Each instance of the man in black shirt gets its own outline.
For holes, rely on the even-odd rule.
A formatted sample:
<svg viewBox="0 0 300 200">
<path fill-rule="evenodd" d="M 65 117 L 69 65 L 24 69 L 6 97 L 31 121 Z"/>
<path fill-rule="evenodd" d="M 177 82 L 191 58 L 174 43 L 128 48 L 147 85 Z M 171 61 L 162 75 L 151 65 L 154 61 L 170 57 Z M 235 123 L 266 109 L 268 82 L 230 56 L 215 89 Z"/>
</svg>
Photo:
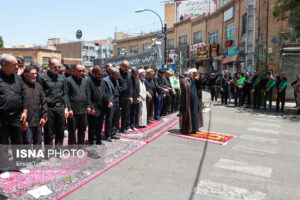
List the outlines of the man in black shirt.
<svg viewBox="0 0 300 200">
<path fill-rule="evenodd" d="M 156 97 L 156 90 L 155 85 L 153 79 L 154 75 L 154 71 L 151 69 L 149 69 L 145 72 L 147 72 L 145 80 L 145 85 L 148 93 L 147 98 L 147 122 L 150 123 L 152 119 L 153 121 L 154 119 L 154 113 L 153 115 L 154 107 L 154 100 Z"/>
<path fill-rule="evenodd" d="M 65 121 L 69 114 L 68 109 L 69 104 L 67 95 L 66 90 L 66 81 L 64 77 L 57 72 L 61 67 L 59 59 L 55 57 L 51 57 L 49 61 L 49 66 L 48 64 L 49 69 L 47 73 L 41 74 L 40 79 L 40 83 L 45 91 L 48 108 L 48 120 L 44 129 L 45 133 L 45 145 L 51 145 L 46 147 L 48 148 L 52 148 L 53 139 L 55 139 L 55 145 L 63 145 L 64 131 Z"/>
<path fill-rule="evenodd" d="M 92 71 L 92 76 L 91 78 L 87 80 L 87 89 L 88 97 L 90 104 L 90 109 L 91 109 L 89 117 L 89 125 L 88 132 L 89 130 L 88 136 L 90 145 L 95 144 L 94 139 L 96 136 L 96 143 L 97 145 L 101 145 L 101 135 L 105 113 L 105 110 L 107 110 L 107 105 L 109 96 L 108 95 L 105 90 L 105 84 L 102 78 L 104 70 L 99 66 L 95 66 Z"/>
<path fill-rule="evenodd" d="M 220 87 L 221 97 L 221 103 L 223 106 L 223 104 L 227 105 L 228 100 L 229 96 L 229 86 L 231 78 L 230 78 L 228 70 L 225 70 L 224 72 L 224 76 L 220 76 L 216 81 L 218 86 Z"/>
<path fill-rule="evenodd" d="M 246 99 L 247 97 L 247 108 L 250 108 L 251 106 L 251 96 L 252 84 L 252 80 L 250 76 L 250 74 L 251 73 L 247 72 L 245 74 L 245 84 L 243 89 L 244 91 L 243 103 L 242 104 L 243 106 Z"/>
<path fill-rule="evenodd" d="M 164 70 L 160 69 L 157 74 L 157 75 L 154 79 L 154 81 L 157 93 L 157 98 L 155 106 L 155 119 L 158 120 L 160 119 L 164 97 L 166 97 L 165 93 L 169 92 L 168 88 L 166 87 L 165 82 L 163 78 L 165 73 Z"/>
<path fill-rule="evenodd" d="M 26 94 L 28 102 L 28 114 L 27 118 L 28 128 L 26 131 L 24 143 L 31 145 L 33 144 L 35 149 L 41 148 L 42 140 L 42 128 L 45 126 L 47 118 L 47 111 L 48 109 L 45 94 L 41 85 L 36 81 L 37 75 L 37 71 L 34 66 L 29 66 L 24 69 L 25 85 Z"/>
<path fill-rule="evenodd" d="M 140 101 L 140 91 L 138 75 L 138 71 L 136 67 L 133 67 L 131 71 L 131 76 L 132 94 L 133 102 L 130 106 L 130 129 L 127 131 L 137 130 L 136 125 L 137 118 L 138 114 L 139 105 Z"/>
<path fill-rule="evenodd" d="M 163 77 L 165 88 L 168 89 L 168 92 L 165 92 L 165 97 L 163 101 L 163 104 L 161 114 L 162 116 L 166 116 L 166 115 L 170 114 L 171 110 L 172 94 L 172 88 L 171 84 L 170 79 L 169 79 L 172 74 L 172 72 L 168 70 L 168 72 L 167 70 L 164 77 Z"/>
<path fill-rule="evenodd" d="M 70 77 L 73 73 L 74 70 L 73 70 L 72 66 L 68 64 L 64 64 L 65 69 L 64 74 L 64 75 L 66 78 Z M 76 66 L 73 67 L 76 68 Z"/>
<path fill-rule="evenodd" d="M 129 126 L 130 106 L 133 102 L 132 96 L 132 92 L 131 77 L 128 71 L 130 65 L 128 61 L 126 60 L 125 60 L 121 63 L 120 68 L 120 74 L 118 79 L 120 88 L 120 99 L 121 119 L 121 133 L 127 133 L 127 131 L 130 127 Z"/>
<path fill-rule="evenodd" d="M 0 72 L 0 128 L 1 132 L 0 137 L 0 167 L 1 173 L 9 168 L 8 155 L 8 145 L 10 140 L 12 147 L 15 160 L 16 162 L 16 151 L 17 147 L 14 145 L 20 145 L 23 143 L 22 132 L 22 122 L 24 127 L 27 119 L 27 112 L 28 104 L 25 91 L 24 84 L 21 77 L 16 74 L 18 67 L 17 59 L 13 56 L 8 54 L 3 54 L 0 58 L 0 63 L 1 67 Z M 9 176 L 9 172 L 7 175 Z"/>
<path fill-rule="evenodd" d="M 77 129 L 77 134 L 78 138 L 77 143 L 80 145 L 84 145 L 85 132 L 87 123 L 87 112 L 89 115 L 90 108 L 87 96 L 87 83 L 85 78 L 83 77 L 85 72 L 85 68 L 82 64 L 77 64 L 72 76 L 68 77 L 66 81 L 67 83 L 67 94 L 70 102 L 69 107 L 69 116 L 72 120 L 69 126 L 73 127 L 71 132 L 69 133 L 68 144 L 72 145 L 76 144 L 76 135 L 75 133 Z"/>
<path fill-rule="evenodd" d="M 107 63 L 105 66 L 105 71 L 103 75 L 104 78 L 108 76 L 110 76 L 111 72 L 111 70 L 113 67 L 114 66 L 110 63 Z"/>
<path fill-rule="evenodd" d="M 120 89 L 118 79 L 120 71 L 116 68 L 112 68 L 111 71 L 111 75 L 103 79 L 105 84 L 105 90 L 110 98 L 108 100 L 108 108 L 106 113 L 105 124 L 105 135 L 107 142 L 111 142 L 112 137 L 114 139 L 119 139 L 119 137 L 117 136 L 119 128 L 120 108 L 119 110 Z"/>
</svg>

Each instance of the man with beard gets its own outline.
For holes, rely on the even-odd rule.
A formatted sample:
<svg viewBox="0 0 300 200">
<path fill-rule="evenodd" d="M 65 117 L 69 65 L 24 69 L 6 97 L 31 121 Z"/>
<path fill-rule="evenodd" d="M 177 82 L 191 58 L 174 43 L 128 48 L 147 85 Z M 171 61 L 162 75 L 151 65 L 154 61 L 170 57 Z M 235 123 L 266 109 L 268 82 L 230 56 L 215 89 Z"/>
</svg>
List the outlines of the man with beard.
<svg viewBox="0 0 300 200">
<path fill-rule="evenodd" d="M 146 87 L 144 82 L 146 73 L 144 69 L 140 69 L 138 70 L 139 76 L 139 85 L 140 91 L 139 95 L 140 101 L 139 105 L 138 122 L 138 126 L 141 128 L 143 128 L 147 126 L 147 108 L 146 104 L 147 92 Z"/>
<path fill-rule="evenodd" d="M 123 60 L 120 66 L 120 73 L 118 81 L 119 81 L 120 91 L 120 99 L 121 119 L 121 133 L 127 133 L 127 131 L 130 127 L 129 126 L 130 108 L 130 104 L 134 103 L 133 102 L 132 96 L 132 92 L 131 77 L 128 71 L 129 69 L 130 64 L 129 63 L 127 60 Z"/>
<path fill-rule="evenodd" d="M 105 90 L 105 84 L 102 78 L 104 70 L 99 66 L 95 66 L 92 71 L 92 76 L 91 78 L 87 80 L 87 86 L 88 100 L 90 103 L 90 109 L 91 109 L 89 117 L 90 117 L 89 123 L 88 134 L 89 141 L 90 145 L 95 144 L 94 138 L 96 137 L 96 142 L 97 146 L 102 144 L 101 139 L 101 134 L 105 115 L 105 111 L 107 108 L 107 104 L 109 96 L 108 95 Z"/>
<path fill-rule="evenodd" d="M 76 144 L 76 129 L 77 131 L 77 144 L 84 146 L 85 133 L 87 122 L 87 114 L 89 114 L 91 109 L 88 101 L 87 88 L 87 83 L 85 78 L 83 77 L 85 72 L 85 68 L 82 64 L 77 64 L 72 76 L 67 79 L 67 94 L 69 98 L 70 103 L 69 108 L 69 116 L 71 119 L 71 123 L 68 125 L 72 127 L 72 131 L 69 134 L 68 143 L 70 146 Z"/>
<path fill-rule="evenodd" d="M 37 75 L 37 71 L 34 66 L 27 66 L 24 71 L 24 75 L 26 95 L 28 102 L 28 108 L 27 123 L 26 127 L 28 127 L 25 133 L 24 143 L 30 145 L 30 149 L 32 144 L 35 149 L 41 149 L 42 139 L 42 128 L 45 126 L 47 118 L 47 111 L 48 109 L 45 94 L 41 85 L 36 81 Z M 36 162 L 41 160 L 36 158 Z"/>
<path fill-rule="evenodd" d="M 189 81 L 191 89 L 190 94 L 191 99 L 190 104 L 192 124 L 192 129 L 191 133 L 195 133 L 199 131 L 199 128 L 203 127 L 203 122 L 202 103 L 202 91 L 201 84 L 202 84 L 197 75 L 197 69 L 193 68 L 189 70 L 189 78 L 186 79 Z"/>
<path fill-rule="evenodd" d="M 172 94 L 173 92 L 172 96 L 171 109 L 171 113 L 179 111 L 178 110 L 179 106 L 180 90 L 179 72 L 177 69 L 174 73 L 174 75 L 170 77 L 170 79 L 172 87 Z"/>
<path fill-rule="evenodd" d="M 10 174 L 6 171 L 10 170 L 9 166 L 8 149 L 9 141 L 12 146 L 14 161 L 15 163 L 18 159 L 16 157 L 16 150 L 19 148 L 15 145 L 20 145 L 23 143 L 22 132 L 22 127 L 26 124 L 28 108 L 28 102 L 26 96 L 26 92 L 22 78 L 16 74 L 18 67 L 18 63 L 16 57 L 9 54 L 3 54 L 0 58 L 0 63 L 1 67 L 0 72 L 0 128 L 1 132 L 0 137 L 0 177 L 3 178 L 8 178 Z"/>
<path fill-rule="evenodd" d="M 105 90 L 107 93 L 109 97 L 108 102 L 108 108 L 106 113 L 105 122 L 105 133 L 106 141 L 111 142 L 112 140 L 110 139 L 119 139 L 118 135 L 119 125 L 120 111 L 119 106 L 120 92 L 120 88 L 118 80 L 120 71 L 116 68 L 111 68 L 111 75 L 103 79 L 105 84 Z"/>
<path fill-rule="evenodd" d="M 69 104 L 66 89 L 66 81 L 63 76 L 58 74 L 58 71 L 61 67 L 59 59 L 55 57 L 51 57 L 49 61 L 48 69 L 47 73 L 41 74 L 39 81 L 44 90 L 46 97 L 48 109 L 48 120 L 45 126 L 44 132 L 45 136 L 44 142 L 46 146 L 46 154 L 48 148 L 52 148 L 54 138 L 55 140 L 55 144 L 59 148 L 61 148 L 63 144 L 64 132 L 65 121 L 69 114 L 68 108 Z"/>
<path fill-rule="evenodd" d="M 155 84 L 153 80 L 154 75 L 154 71 L 152 69 L 148 69 L 146 72 L 146 76 L 145 81 L 146 89 L 148 93 L 147 96 L 147 121 L 148 125 L 150 122 L 154 120 L 154 105 L 156 97 L 156 91 Z"/>
<path fill-rule="evenodd" d="M 67 78 L 71 76 L 73 74 L 73 70 L 72 66 L 68 64 L 64 64 L 65 69 L 64 76 Z M 76 68 L 76 66 L 73 67 Z"/>
<path fill-rule="evenodd" d="M 111 72 L 111 70 L 113 67 L 114 66 L 110 63 L 107 63 L 105 66 L 105 71 L 103 75 L 103 77 L 105 77 L 110 76 Z"/>
</svg>

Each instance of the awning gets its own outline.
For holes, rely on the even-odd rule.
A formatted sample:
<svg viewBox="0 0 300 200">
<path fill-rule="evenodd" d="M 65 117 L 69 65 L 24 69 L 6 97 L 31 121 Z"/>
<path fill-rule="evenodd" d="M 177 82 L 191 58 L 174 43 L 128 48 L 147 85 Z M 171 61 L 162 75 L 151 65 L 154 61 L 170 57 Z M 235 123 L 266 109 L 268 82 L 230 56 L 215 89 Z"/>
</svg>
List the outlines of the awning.
<svg viewBox="0 0 300 200">
<path fill-rule="evenodd" d="M 223 59 L 223 64 L 225 64 L 233 62 L 244 62 L 245 60 L 245 54 L 241 51 L 237 51 L 233 53 L 232 53 L 225 57 L 224 61 Z"/>
<path fill-rule="evenodd" d="M 300 47 L 286 47 L 282 49 L 283 53 L 300 53 Z"/>
<path fill-rule="evenodd" d="M 223 60 L 223 64 L 227 64 L 233 62 L 243 62 L 246 60 L 244 58 L 239 55 L 234 55 L 236 56 L 233 56 L 226 58 Z"/>
</svg>

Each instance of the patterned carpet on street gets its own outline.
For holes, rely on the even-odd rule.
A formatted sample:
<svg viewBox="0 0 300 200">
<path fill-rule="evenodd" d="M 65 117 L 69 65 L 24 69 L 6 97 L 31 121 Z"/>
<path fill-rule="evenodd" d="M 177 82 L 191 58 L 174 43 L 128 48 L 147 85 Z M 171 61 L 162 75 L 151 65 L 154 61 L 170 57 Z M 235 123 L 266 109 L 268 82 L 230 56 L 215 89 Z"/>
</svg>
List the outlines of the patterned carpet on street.
<svg viewBox="0 0 300 200">
<path fill-rule="evenodd" d="M 10 172 L 10 177 L 7 179 L 0 179 L 0 193 L 10 199 L 36 199 L 37 196 L 40 199 L 60 199 L 64 197 L 111 168 L 123 160 L 127 158 L 149 143 L 157 138 L 172 127 L 178 123 L 178 118 L 175 113 L 162 120 L 164 121 L 155 121 L 150 125 L 143 129 L 127 134 L 121 135 L 121 140 L 114 140 L 111 143 L 105 142 L 105 145 L 90 146 L 86 147 L 85 152 L 91 152 L 96 153 L 102 157 L 98 159 L 94 159 L 86 155 L 84 158 L 69 158 L 65 160 L 56 158 L 52 158 L 48 161 L 44 161 L 31 168 L 29 166 L 30 172 L 27 174 L 23 174 L 19 172 Z M 55 167 L 57 161 L 64 164 Z M 48 167 L 52 164 L 53 162 L 53 167 Z"/>
<path fill-rule="evenodd" d="M 199 131 L 194 134 L 189 134 L 171 133 L 167 133 L 170 135 L 179 137 L 189 139 L 205 142 L 217 144 L 221 145 L 225 145 L 229 142 L 228 141 L 234 138 L 234 136 L 218 133 L 207 132 L 203 131 Z"/>
</svg>

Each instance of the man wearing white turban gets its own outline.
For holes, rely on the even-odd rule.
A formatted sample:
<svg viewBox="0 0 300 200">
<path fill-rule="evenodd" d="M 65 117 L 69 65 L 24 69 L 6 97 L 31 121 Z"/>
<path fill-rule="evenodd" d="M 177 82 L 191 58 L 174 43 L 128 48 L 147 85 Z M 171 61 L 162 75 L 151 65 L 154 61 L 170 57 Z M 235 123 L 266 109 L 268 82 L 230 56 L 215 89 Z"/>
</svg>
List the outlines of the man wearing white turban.
<svg viewBox="0 0 300 200">
<path fill-rule="evenodd" d="M 139 107 L 138 120 L 138 126 L 143 128 L 143 127 L 147 126 L 147 107 L 146 103 L 147 93 L 146 87 L 144 82 L 146 73 L 147 72 L 143 69 L 139 69 L 138 71 L 139 75 L 140 91 L 140 95 L 139 93 L 140 99 Z"/>
</svg>

